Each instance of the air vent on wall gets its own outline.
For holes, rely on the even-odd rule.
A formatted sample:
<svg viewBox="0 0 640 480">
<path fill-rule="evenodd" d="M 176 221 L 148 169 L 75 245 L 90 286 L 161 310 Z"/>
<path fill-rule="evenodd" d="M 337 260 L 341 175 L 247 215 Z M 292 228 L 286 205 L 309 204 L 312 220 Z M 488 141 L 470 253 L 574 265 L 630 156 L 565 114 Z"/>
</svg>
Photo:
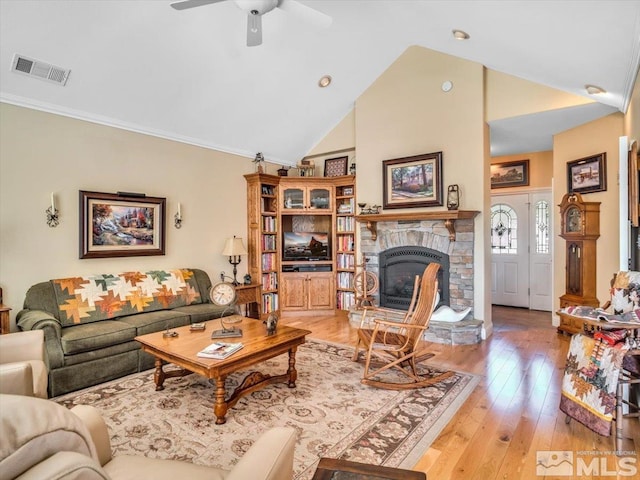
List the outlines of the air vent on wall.
<svg viewBox="0 0 640 480">
<path fill-rule="evenodd" d="M 61 85 L 65 85 L 71 71 L 37 60 L 32 59 L 15 53 L 12 65 L 12 71 L 32 76 Z"/>
</svg>

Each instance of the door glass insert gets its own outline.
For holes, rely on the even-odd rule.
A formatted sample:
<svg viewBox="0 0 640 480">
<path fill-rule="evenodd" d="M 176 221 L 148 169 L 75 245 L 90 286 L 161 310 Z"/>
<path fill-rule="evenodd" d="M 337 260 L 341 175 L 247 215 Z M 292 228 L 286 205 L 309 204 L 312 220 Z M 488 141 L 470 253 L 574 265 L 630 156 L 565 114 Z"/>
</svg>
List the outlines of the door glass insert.
<svg viewBox="0 0 640 480">
<path fill-rule="evenodd" d="M 549 248 L 549 205 L 547 201 L 538 201 L 535 205 L 535 231 L 536 253 L 541 254 L 546 254 L 550 253 Z"/>
<path fill-rule="evenodd" d="M 284 201 L 284 209 L 301 209 L 304 207 L 303 198 L 303 190 L 298 188 L 289 188 L 284 191 L 283 199 Z"/>
<path fill-rule="evenodd" d="M 491 207 L 491 248 L 493 254 L 517 254 L 517 214 L 511 207 L 505 204 L 496 204 Z"/>
<path fill-rule="evenodd" d="M 329 190 L 321 188 L 313 188 L 310 192 L 310 207 L 313 209 L 327 209 L 330 207 L 329 203 Z"/>
</svg>

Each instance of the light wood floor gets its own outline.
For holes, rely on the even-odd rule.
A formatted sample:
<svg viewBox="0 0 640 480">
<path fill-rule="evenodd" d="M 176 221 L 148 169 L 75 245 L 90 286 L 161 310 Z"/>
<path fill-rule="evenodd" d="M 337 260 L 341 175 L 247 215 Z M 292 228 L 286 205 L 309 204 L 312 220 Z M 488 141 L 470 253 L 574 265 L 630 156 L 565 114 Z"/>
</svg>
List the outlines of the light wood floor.
<svg viewBox="0 0 640 480">
<path fill-rule="evenodd" d="M 640 478 L 640 425 L 637 420 L 629 420 L 626 429 L 632 438 L 624 442 L 622 450 L 630 453 L 617 457 L 614 453 L 613 437 L 601 437 L 575 421 L 566 424 L 564 414 L 558 409 L 563 371 L 570 338 L 557 333 L 551 322 L 551 313 L 503 307 L 493 307 L 494 334 L 479 345 L 461 346 L 430 344 L 435 355 L 429 362 L 448 368 L 474 373 L 483 378 L 469 398 L 425 453 L 414 469 L 427 473 L 429 480 L 465 479 L 518 479 L 571 478 L 567 477 L 536 476 L 536 451 L 573 451 L 575 471 L 578 458 L 593 468 L 579 478 Z M 310 337 L 337 343 L 354 344 L 355 332 L 345 316 L 328 317 L 312 317 L 282 318 L 281 323 L 312 330 Z"/>
</svg>

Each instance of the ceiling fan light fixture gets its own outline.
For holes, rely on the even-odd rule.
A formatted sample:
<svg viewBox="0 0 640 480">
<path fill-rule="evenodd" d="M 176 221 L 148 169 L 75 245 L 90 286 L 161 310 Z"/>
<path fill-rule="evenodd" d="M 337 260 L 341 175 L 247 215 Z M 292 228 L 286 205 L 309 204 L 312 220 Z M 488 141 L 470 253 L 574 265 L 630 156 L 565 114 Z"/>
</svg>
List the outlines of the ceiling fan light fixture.
<svg viewBox="0 0 640 480">
<path fill-rule="evenodd" d="M 589 95 L 597 95 L 607 93 L 605 92 L 607 91 L 600 87 L 594 85 L 588 84 L 585 85 L 585 89 Z"/>
<path fill-rule="evenodd" d="M 324 88 L 328 87 L 331 83 L 332 81 L 332 77 L 329 75 L 323 75 L 318 82 L 319 87 Z"/>
<path fill-rule="evenodd" d="M 460 40 L 468 40 L 470 37 L 470 35 L 462 30 L 455 29 L 451 31 L 455 39 Z"/>
</svg>

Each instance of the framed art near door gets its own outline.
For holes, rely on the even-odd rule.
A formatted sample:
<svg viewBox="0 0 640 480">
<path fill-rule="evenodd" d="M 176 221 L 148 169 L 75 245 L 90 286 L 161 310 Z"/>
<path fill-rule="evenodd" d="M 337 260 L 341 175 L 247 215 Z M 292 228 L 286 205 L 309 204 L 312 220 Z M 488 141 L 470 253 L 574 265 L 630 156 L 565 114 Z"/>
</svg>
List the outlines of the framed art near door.
<svg viewBox="0 0 640 480">
<path fill-rule="evenodd" d="M 165 255 L 165 221 L 166 199 L 159 197 L 148 197 L 142 194 L 115 194 L 84 191 L 80 191 L 80 259 L 160 255 Z"/>
<path fill-rule="evenodd" d="M 568 186 L 567 190 L 569 194 L 578 193 L 582 194 L 603 191 L 607 191 L 606 176 L 606 151 L 599 154 L 569 162 L 567 162 L 567 176 Z"/>
<path fill-rule="evenodd" d="M 491 164 L 490 168 L 491 178 L 491 189 L 510 187 L 525 186 L 529 186 L 529 159 Z"/>
</svg>

